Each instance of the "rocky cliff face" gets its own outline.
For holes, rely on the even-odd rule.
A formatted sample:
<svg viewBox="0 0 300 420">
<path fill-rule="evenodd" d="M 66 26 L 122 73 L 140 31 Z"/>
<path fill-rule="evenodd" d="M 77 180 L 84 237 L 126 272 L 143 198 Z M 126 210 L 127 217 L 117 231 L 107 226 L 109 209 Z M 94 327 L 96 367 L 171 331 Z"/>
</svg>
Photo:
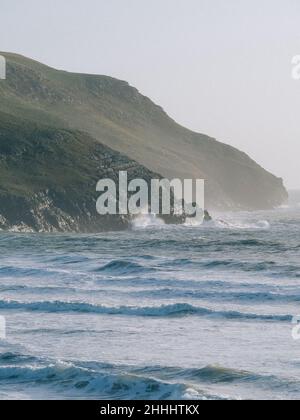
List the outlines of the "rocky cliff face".
<svg viewBox="0 0 300 420">
<path fill-rule="evenodd" d="M 49 232 L 99 232 L 107 230 L 127 229 L 132 219 L 128 216 L 123 217 L 116 215 L 100 216 L 96 210 L 96 201 L 99 195 L 96 191 L 97 180 L 108 178 L 114 180 L 118 186 L 119 171 L 127 171 L 129 181 L 136 178 L 145 179 L 150 185 L 151 179 L 160 177 L 137 163 L 101 144 L 86 134 L 79 132 L 54 128 L 28 122 L 24 120 L 18 120 L 0 112 L 0 229 L 16 231 Z M 178 223 L 179 218 L 169 218 L 170 222 Z"/>
<path fill-rule="evenodd" d="M 74 74 L 56 70 L 20 56 L 3 53 L 7 60 L 7 79 L 0 82 L 0 162 L 2 175 L 0 185 L 2 197 L 6 197 L 1 211 L 3 226 L 12 226 L 21 223 L 22 215 L 11 210 L 10 200 L 24 200 L 22 206 L 28 224 L 42 230 L 51 230 L 46 221 L 55 218 L 60 230 L 76 225 L 78 230 L 85 229 L 84 217 L 80 216 L 78 201 L 63 207 L 64 194 L 72 195 L 78 180 L 93 183 L 91 194 L 95 194 L 94 183 L 99 177 L 99 169 L 104 165 L 107 171 L 132 164 L 136 175 L 156 173 L 169 178 L 204 178 L 206 182 L 206 200 L 208 208 L 229 209 L 266 209 L 282 204 L 287 198 L 287 193 L 281 180 L 263 169 L 245 154 L 210 137 L 192 132 L 176 124 L 163 110 L 126 83 L 109 77 Z M 86 196 L 79 194 L 80 209 L 87 207 Z M 28 222 L 32 208 L 35 208 L 35 221 Z M 68 146 L 62 151 L 60 147 L 62 137 Z M 111 225 L 118 227 L 120 222 L 112 221 Z M 63 171 L 69 161 L 69 172 Z M 94 222 L 88 221 L 91 230 Z M 40 186 L 34 189 L 32 182 Z M 47 142 L 50 136 L 53 143 Z M 74 175 L 75 162 L 77 168 Z M 55 214 L 50 213 L 55 208 Z"/>
</svg>

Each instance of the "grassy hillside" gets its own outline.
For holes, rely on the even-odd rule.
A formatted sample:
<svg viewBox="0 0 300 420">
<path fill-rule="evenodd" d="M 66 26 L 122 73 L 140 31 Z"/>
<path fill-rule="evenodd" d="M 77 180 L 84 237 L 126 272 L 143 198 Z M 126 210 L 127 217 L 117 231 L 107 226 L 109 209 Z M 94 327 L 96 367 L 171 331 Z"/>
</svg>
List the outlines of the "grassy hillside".
<svg viewBox="0 0 300 420">
<path fill-rule="evenodd" d="M 98 141 L 131 158 L 153 171 L 169 178 L 179 177 L 184 178 L 205 178 L 207 190 L 207 206 L 215 208 L 228 208 L 259 209 L 277 206 L 287 199 L 287 193 L 283 186 L 282 180 L 265 171 L 245 154 L 232 147 L 223 144 L 207 136 L 195 133 L 182 127 L 175 122 L 159 107 L 126 83 L 106 76 L 99 76 L 76 74 L 56 70 L 21 56 L 3 53 L 7 60 L 7 81 L 0 83 L 0 111 L 33 122 L 41 122 L 51 127 L 84 131 Z"/>
</svg>

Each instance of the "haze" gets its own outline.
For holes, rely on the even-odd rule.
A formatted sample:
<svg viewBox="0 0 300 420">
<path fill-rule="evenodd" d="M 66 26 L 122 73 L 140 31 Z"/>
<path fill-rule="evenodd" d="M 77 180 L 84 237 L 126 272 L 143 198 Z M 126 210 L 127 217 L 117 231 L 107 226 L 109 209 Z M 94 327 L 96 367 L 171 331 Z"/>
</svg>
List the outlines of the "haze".
<svg viewBox="0 0 300 420">
<path fill-rule="evenodd" d="M 196 131 L 211 135 L 246 152 L 268 170 L 283 178 L 288 188 L 300 188 L 299 168 L 300 144 L 300 82 L 292 79 L 292 58 L 300 53 L 300 0 L 127 0 L 72 0 L 58 1 L 26 0 L 1 0 L 0 50 L 20 53 L 54 67 L 71 71 L 110 75 L 127 81 L 164 108 L 178 122 Z"/>
</svg>

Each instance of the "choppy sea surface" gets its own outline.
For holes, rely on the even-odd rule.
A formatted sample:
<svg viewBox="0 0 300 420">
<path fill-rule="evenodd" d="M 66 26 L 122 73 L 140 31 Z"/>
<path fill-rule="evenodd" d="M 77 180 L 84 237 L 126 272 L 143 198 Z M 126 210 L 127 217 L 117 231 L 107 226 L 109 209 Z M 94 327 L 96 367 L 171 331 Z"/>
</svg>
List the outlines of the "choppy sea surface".
<svg viewBox="0 0 300 420">
<path fill-rule="evenodd" d="M 5 399 L 287 399 L 300 399 L 300 341 L 294 340 L 292 318 L 300 314 L 300 208 L 296 206 L 269 212 L 226 214 L 216 217 L 218 221 L 202 226 L 163 226 L 153 218 L 138 219 L 130 231 L 92 235 L 65 235 L 0 233 L 0 316 L 7 318 L 7 338 L 0 340 L 0 398 Z"/>
</svg>

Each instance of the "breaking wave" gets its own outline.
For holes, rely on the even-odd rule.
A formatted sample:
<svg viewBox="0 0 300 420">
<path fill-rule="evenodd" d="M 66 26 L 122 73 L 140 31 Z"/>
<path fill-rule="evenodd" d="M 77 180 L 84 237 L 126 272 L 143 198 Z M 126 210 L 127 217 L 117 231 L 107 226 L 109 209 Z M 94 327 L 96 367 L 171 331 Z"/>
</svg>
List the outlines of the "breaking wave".
<svg viewBox="0 0 300 420">
<path fill-rule="evenodd" d="M 136 263 L 128 261 L 120 260 L 114 260 L 94 270 L 95 272 L 107 274 L 112 275 L 129 275 L 131 274 L 145 272 L 154 271 L 154 269 L 150 267 L 148 269 L 146 266 Z"/>
<path fill-rule="evenodd" d="M 272 375 L 262 375 L 239 370 L 210 365 L 198 368 L 185 368 L 162 366 L 130 366 L 114 365 L 97 362 L 92 362 L 48 360 L 28 355 L 8 352 L 0 355 L 0 380 L 8 386 L 18 387 L 19 383 L 26 387 L 29 396 L 37 384 L 55 398 L 79 398 L 121 400 L 186 400 L 190 399 L 207 400 L 227 399 L 226 395 L 208 393 L 206 388 L 212 385 L 240 384 L 256 386 L 257 388 L 270 389 L 274 388 L 294 391 L 300 387 L 299 381 L 292 381 Z"/>
<path fill-rule="evenodd" d="M 111 307 L 80 302 L 49 301 L 37 302 L 23 302 L 0 300 L 0 309 L 11 310 L 19 310 L 56 313 L 72 312 L 85 313 L 91 313 L 109 315 L 120 315 L 144 317 L 174 317 L 194 315 L 197 316 L 211 316 L 219 318 L 242 320 L 256 320 L 267 321 L 288 322 L 294 318 L 290 315 L 269 315 L 246 313 L 235 311 L 218 311 L 200 307 L 193 306 L 186 303 L 180 303 L 169 305 L 164 305 L 156 307 L 133 307 L 129 306 Z"/>
</svg>

